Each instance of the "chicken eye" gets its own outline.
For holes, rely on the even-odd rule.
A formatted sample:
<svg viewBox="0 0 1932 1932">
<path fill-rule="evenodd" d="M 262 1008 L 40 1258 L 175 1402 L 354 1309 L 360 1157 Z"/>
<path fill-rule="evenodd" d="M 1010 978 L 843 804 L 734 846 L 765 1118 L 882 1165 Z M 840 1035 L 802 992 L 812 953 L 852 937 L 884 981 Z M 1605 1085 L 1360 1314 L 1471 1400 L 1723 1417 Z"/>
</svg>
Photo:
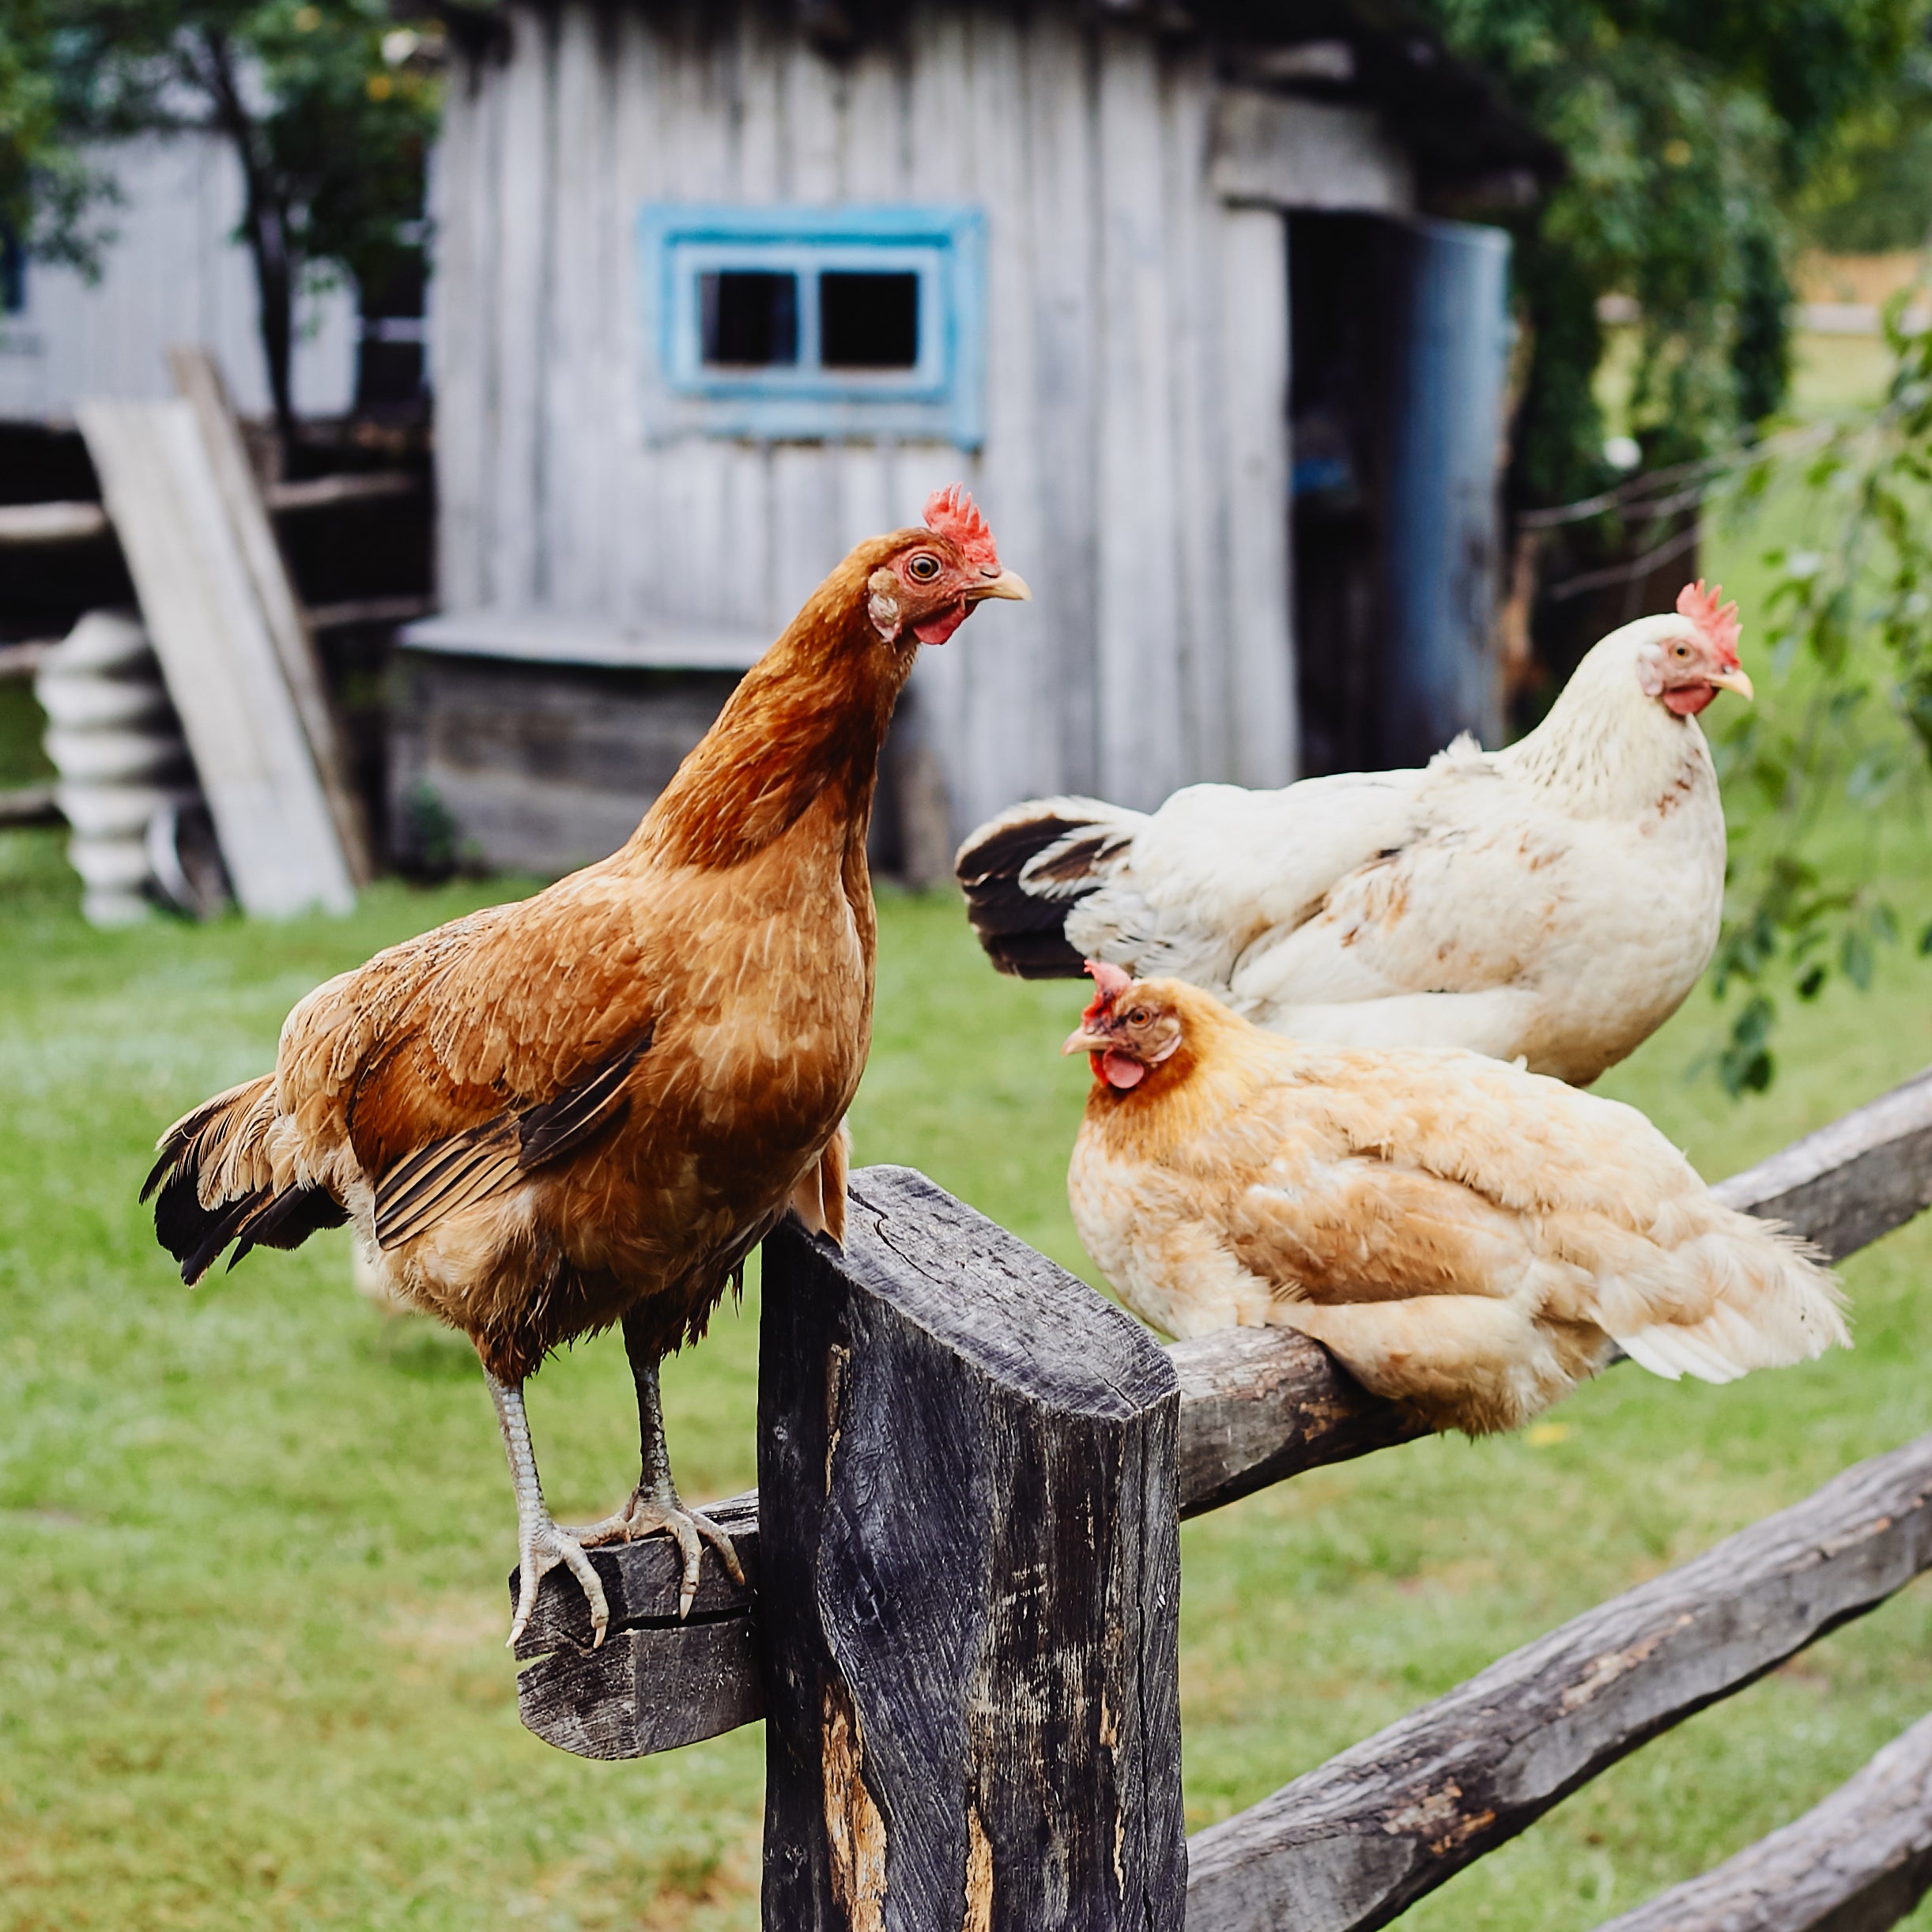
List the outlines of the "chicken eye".
<svg viewBox="0 0 1932 1932">
<path fill-rule="evenodd" d="M 1149 1022 L 1151 1016 L 1148 1009 L 1142 1008 L 1135 1008 L 1130 1011 L 1127 1016 L 1128 1024 L 1135 1027 L 1144 1027 Z"/>
<path fill-rule="evenodd" d="M 1680 641 L 1673 646 L 1673 656 L 1681 661 L 1688 659 L 1691 654 L 1690 648 L 1687 643 Z"/>
<path fill-rule="evenodd" d="M 908 566 L 908 573 L 915 581 L 929 583 L 939 575 L 941 567 L 939 559 L 931 554 L 922 553 L 915 555 L 911 559 Z"/>
</svg>

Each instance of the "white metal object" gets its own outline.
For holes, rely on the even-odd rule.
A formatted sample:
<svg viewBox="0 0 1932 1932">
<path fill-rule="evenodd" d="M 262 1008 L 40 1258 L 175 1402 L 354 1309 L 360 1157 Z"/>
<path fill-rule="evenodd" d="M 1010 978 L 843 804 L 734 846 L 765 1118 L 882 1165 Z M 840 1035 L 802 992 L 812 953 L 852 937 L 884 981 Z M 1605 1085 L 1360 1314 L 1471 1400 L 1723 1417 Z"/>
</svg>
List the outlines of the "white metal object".
<svg viewBox="0 0 1932 1932">
<path fill-rule="evenodd" d="M 72 829 L 68 855 L 83 882 L 83 915 L 97 926 L 119 926 L 145 919 L 151 908 L 153 874 L 148 845 L 150 826 L 158 814 L 172 815 L 198 800 L 187 748 L 166 695 L 146 632 L 137 617 L 123 613 L 94 612 L 83 617 L 67 638 L 47 655 L 36 679 L 36 694 L 49 721 L 45 745 L 59 775 L 55 799 Z"/>
</svg>

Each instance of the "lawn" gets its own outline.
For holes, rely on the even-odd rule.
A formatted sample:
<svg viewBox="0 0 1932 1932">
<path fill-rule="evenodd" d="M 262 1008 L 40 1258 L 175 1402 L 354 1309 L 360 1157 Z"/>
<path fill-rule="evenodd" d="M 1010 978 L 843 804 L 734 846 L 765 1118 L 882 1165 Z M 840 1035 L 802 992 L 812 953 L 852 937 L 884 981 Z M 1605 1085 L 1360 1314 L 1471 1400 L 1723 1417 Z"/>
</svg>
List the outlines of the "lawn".
<svg viewBox="0 0 1932 1932">
<path fill-rule="evenodd" d="M 89 932 L 52 835 L 11 833 L 0 846 L 0 1932 L 57 1928 L 746 1928 L 756 1926 L 762 1734 L 754 1729 L 640 1764 L 594 1765 L 551 1750 L 519 1728 L 505 1634 L 515 1517 L 489 1405 L 467 1349 L 425 1322 L 381 1318 L 355 1294 L 340 1233 L 182 1290 L 134 1200 L 156 1130 L 195 1099 L 267 1066 L 281 1015 L 316 980 L 493 895 L 489 886 L 377 887 L 350 919 Z M 1515 1440 L 1427 1442 L 1299 1479 L 1183 1530 L 1183 1685 L 1190 1827 L 1223 1817 L 1560 1621 L 1808 1492 L 1845 1464 L 1932 1428 L 1930 1219 L 1848 1263 L 1856 1352 L 1724 1389 L 1667 1385 L 1621 1368 Z M 1932 1704 L 1932 1591 L 1915 1590 L 1628 1761 L 1409 1915 L 1416 1927 L 1557 1932 L 1587 1927 L 1731 1851 L 1813 1802 Z M 1074 988 L 1002 981 L 985 968 L 950 896 L 884 898 L 877 1040 L 855 1120 L 860 1160 L 911 1162 L 1069 1266 L 1085 1270 L 1062 1191 L 1085 1076 L 1055 1052 L 1080 1000 Z M 1692 1070 L 1723 1036 L 1724 1014 L 1704 992 L 1604 1087 L 1644 1107 L 1715 1178 L 1932 1062 L 1932 968 L 1896 949 L 1867 996 L 1839 987 L 1787 1017 L 1774 1089 L 1735 1105 Z M 609 1507 L 634 1473 L 635 1417 L 621 1345 L 609 1338 L 558 1357 L 531 1386 L 532 1421 L 553 1502 L 564 1520 Z M 744 1303 L 665 1375 L 669 1436 L 687 1495 L 726 1495 L 753 1480 L 756 1276 Z M 1932 912 L 1932 835 L 1904 812 L 1839 827 L 1842 843 L 1874 837 L 1911 931 Z M 1726 568 L 1749 591 L 1751 541 L 1738 538 Z"/>
</svg>

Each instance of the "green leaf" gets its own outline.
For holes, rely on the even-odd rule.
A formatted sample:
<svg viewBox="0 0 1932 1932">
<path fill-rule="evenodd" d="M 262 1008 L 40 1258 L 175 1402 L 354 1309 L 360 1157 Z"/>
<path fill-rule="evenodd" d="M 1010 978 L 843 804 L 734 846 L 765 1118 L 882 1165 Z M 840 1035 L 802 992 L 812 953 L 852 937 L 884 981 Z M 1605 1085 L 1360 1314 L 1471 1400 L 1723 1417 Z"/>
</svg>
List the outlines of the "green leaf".
<svg viewBox="0 0 1932 1932">
<path fill-rule="evenodd" d="M 1864 933 L 1855 928 L 1847 930 L 1841 941 L 1839 962 L 1841 969 L 1860 991 L 1869 991 L 1874 972 L 1874 955 L 1871 944 Z"/>
</svg>

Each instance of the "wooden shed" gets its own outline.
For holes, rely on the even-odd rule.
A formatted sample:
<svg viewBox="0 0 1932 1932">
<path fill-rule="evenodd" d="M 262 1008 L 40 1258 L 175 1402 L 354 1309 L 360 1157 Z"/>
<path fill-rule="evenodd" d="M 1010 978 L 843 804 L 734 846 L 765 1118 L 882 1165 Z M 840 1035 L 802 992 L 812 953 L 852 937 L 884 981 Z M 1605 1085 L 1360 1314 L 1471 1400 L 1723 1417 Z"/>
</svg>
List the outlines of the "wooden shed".
<svg viewBox="0 0 1932 1932">
<path fill-rule="evenodd" d="M 1495 733 L 1500 695 L 1491 644 L 1508 324 L 1506 236 L 1464 216 L 1533 197 L 1553 159 L 1400 4 L 1153 4 L 564 0 L 510 6 L 458 34 L 435 187 L 431 355 L 437 408 L 442 615 L 411 635 L 398 784 L 440 795 L 517 790 L 527 822 L 589 782 L 562 738 L 531 748 L 477 723 L 521 691 L 587 679 L 561 710 L 597 711 L 627 673 L 670 702 L 674 739 L 855 539 L 915 518 L 930 488 L 964 477 L 1036 600 L 972 624 L 915 674 L 903 769 L 937 773 L 953 832 L 1024 794 L 1079 790 L 1144 806 L 1203 778 L 1274 785 L 1306 771 L 1424 755 L 1459 727 Z M 640 761 L 631 809 L 661 783 L 661 750 Z M 495 836 L 453 803 L 458 833 L 491 852 Z M 567 831 L 541 841 L 553 862 L 589 855 Z"/>
</svg>

